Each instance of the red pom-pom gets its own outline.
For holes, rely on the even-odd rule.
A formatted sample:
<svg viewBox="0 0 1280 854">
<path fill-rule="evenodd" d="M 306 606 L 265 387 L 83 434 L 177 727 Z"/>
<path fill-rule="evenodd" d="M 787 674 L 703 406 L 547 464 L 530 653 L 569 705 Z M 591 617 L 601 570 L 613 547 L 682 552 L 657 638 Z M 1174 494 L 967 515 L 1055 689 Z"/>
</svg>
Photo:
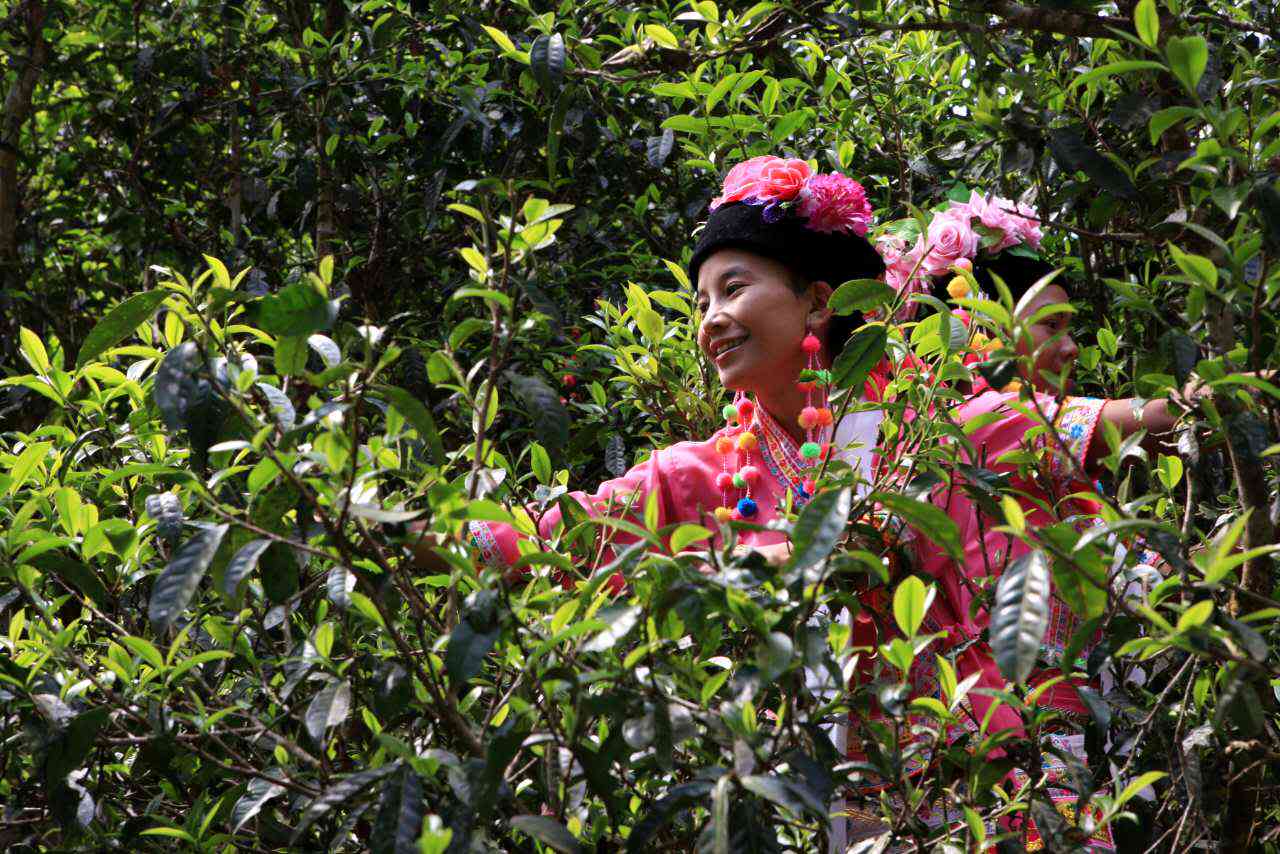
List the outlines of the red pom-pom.
<svg viewBox="0 0 1280 854">
<path fill-rule="evenodd" d="M 821 426 L 831 426 L 833 422 L 833 414 L 830 409 L 826 407 L 822 407 L 817 410 L 817 414 L 818 424 Z"/>
<path fill-rule="evenodd" d="M 719 490 L 724 491 L 729 490 L 733 484 L 733 476 L 725 471 L 716 476 L 716 486 Z"/>
<path fill-rule="evenodd" d="M 759 480 L 760 472 L 758 468 L 754 466 L 745 466 L 739 470 L 739 473 L 748 484 L 754 484 Z"/>
<path fill-rule="evenodd" d="M 737 404 L 737 410 L 740 422 L 745 425 L 749 424 L 754 412 L 754 405 L 749 399 L 742 399 Z"/>
<path fill-rule="evenodd" d="M 821 350 L 821 342 L 817 337 L 812 334 L 807 334 L 802 342 L 802 348 L 806 353 L 815 354 Z"/>
<path fill-rule="evenodd" d="M 806 430 L 811 429 L 819 423 L 819 413 L 817 409 L 810 406 L 805 406 L 801 411 L 798 418 L 799 425 Z"/>
<path fill-rule="evenodd" d="M 805 479 L 802 484 L 804 491 L 810 495 L 814 494 L 816 490 L 816 482 L 812 479 Z"/>
<path fill-rule="evenodd" d="M 816 389 L 816 383 L 811 381 L 803 381 L 797 383 L 797 387 L 801 392 L 810 393 Z"/>
<path fill-rule="evenodd" d="M 820 459 L 825 460 L 829 459 L 832 450 L 832 446 L 828 441 L 821 444 Z"/>
</svg>

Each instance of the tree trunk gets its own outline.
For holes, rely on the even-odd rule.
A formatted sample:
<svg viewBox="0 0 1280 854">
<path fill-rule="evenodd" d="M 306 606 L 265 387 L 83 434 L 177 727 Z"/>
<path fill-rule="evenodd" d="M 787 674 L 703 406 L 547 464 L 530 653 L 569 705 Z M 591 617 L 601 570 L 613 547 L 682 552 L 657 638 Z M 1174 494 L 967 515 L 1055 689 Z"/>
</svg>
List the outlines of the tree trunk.
<svg viewBox="0 0 1280 854">
<path fill-rule="evenodd" d="M 21 130 L 31 113 L 33 92 L 40 73 L 48 57 L 48 44 L 43 35 L 46 7 L 43 0 L 29 0 L 25 12 L 28 41 L 27 55 L 14 61 L 18 75 L 4 98 L 3 115 L 0 119 L 0 285 L 7 289 L 19 285 L 18 255 L 19 194 L 18 156 Z"/>
</svg>

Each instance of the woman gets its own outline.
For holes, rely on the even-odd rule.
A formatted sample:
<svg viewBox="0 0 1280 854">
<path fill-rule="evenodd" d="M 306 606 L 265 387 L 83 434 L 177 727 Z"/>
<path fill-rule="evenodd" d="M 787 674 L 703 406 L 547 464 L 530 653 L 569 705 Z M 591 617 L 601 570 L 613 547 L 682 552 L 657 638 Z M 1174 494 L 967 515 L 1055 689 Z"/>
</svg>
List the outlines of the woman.
<svg viewBox="0 0 1280 854">
<path fill-rule="evenodd" d="M 594 493 L 569 493 L 591 515 L 641 519 L 650 503 L 656 511 L 657 528 L 679 522 L 701 524 L 716 532 L 711 545 L 720 545 L 724 522 L 744 520 L 759 526 L 738 533 L 736 550 L 760 552 L 770 562 L 781 564 L 791 555 L 786 532 L 765 527 L 788 505 L 803 505 L 816 489 L 811 477 L 831 453 L 848 463 L 868 482 L 882 412 L 864 407 L 835 423 L 822 387 L 800 372 L 828 369 L 861 317 L 834 317 L 827 304 L 833 289 L 848 280 L 878 278 L 885 270 L 879 255 L 864 237 L 872 217 L 862 186 L 840 174 L 814 174 L 805 161 L 762 155 L 739 164 L 729 171 L 691 258 L 688 269 L 701 319 L 697 344 L 714 366 L 722 385 L 736 396 L 725 408 L 726 426 L 707 439 L 686 441 L 658 450 L 620 477 L 603 483 Z M 537 540 L 553 540 L 562 526 L 562 511 L 554 506 L 537 521 L 537 538 L 523 535 L 510 525 L 483 521 L 470 523 L 470 536 L 487 563 L 511 568 L 525 551 L 541 550 Z M 635 539 L 624 531 L 610 531 L 611 541 L 598 543 L 599 564 L 607 562 L 615 548 Z M 416 552 L 422 564 L 444 568 L 432 548 L 440 541 L 424 536 Z M 816 673 L 806 673 L 811 690 L 831 698 L 840 686 L 823 683 Z M 844 822 L 832 824 L 831 851 L 844 851 Z M 835 725 L 830 734 L 838 752 L 846 750 L 847 728 Z M 863 397 L 875 399 L 883 378 L 868 379 Z M 610 581 L 619 592 L 626 581 L 616 576 Z"/>
<path fill-rule="evenodd" d="M 1010 289 L 1023 330 L 1017 341 L 1019 376 L 997 391 L 976 371 L 971 393 L 949 416 L 956 424 L 967 425 L 969 446 L 960 449 L 958 462 L 1006 475 L 1028 530 L 1038 535 L 1064 522 L 1078 531 L 1096 522 L 1099 506 L 1077 495 L 1094 492 L 1100 459 L 1110 452 L 1099 425 L 1106 421 L 1124 438 L 1143 428 L 1153 437 L 1171 430 L 1180 416 L 1167 400 L 1105 399 L 1071 395 L 1070 368 L 1080 352 L 1070 333 L 1070 295 L 1060 279 L 1050 279 L 1054 269 L 1038 259 L 1015 254 L 979 255 L 976 262 L 969 256 L 953 259 L 953 270 L 970 270 L 986 295 L 996 294 L 993 273 Z M 1033 550 L 1023 539 L 997 530 L 1007 519 L 990 515 L 973 499 L 957 469 L 953 482 L 935 493 L 934 500 L 958 526 L 965 557 L 960 564 L 940 553 L 923 537 L 916 541 L 921 568 L 938 580 L 939 592 L 931 616 L 947 634 L 946 644 L 954 653 L 958 680 L 978 673 L 977 689 L 1003 690 L 1005 683 L 987 639 L 991 616 L 985 606 L 974 605 L 982 590 L 992 590 L 1003 571 Z M 1082 669 L 1082 657 L 1062 665 L 1063 654 L 1084 622 L 1054 591 L 1040 658 L 1050 665 L 1033 671 L 1027 682 L 1032 685 Z M 983 693 L 969 693 L 967 727 L 975 731 L 989 713 L 988 732 L 1022 728 L 1018 712 Z M 1037 704 L 1083 720 L 1089 714 L 1077 690 L 1084 682 L 1067 679 L 1043 691 Z M 1059 760 L 1045 753 L 1049 797 L 1064 816 L 1075 816 L 1077 796 L 1065 785 L 1065 769 Z M 1054 748 L 1085 761 L 1083 735 L 1050 734 Z M 1089 840 L 1090 851 L 1114 850 L 1109 828 L 1101 828 Z M 950 297 L 970 296 L 964 277 L 948 284 Z M 1028 851 L 1043 846 L 1033 828 L 1028 828 Z M 1197 383 L 1183 390 L 1187 399 L 1203 393 Z M 1079 646 L 1086 657 L 1094 639 Z M 1015 775 L 1015 785 L 1026 781 L 1024 776 Z"/>
<path fill-rule="evenodd" d="M 833 316 L 826 303 L 834 287 L 850 279 L 880 277 L 884 264 L 864 237 L 872 214 L 860 184 L 840 174 L 813 174 L 806 162 L 763 155 L 739 164 L 728 173 L 688 266 L 700 314 L 698 346 L 714 365 L 722 385 L 736 394 L 735 403 L 725 406 L 726 426 L 707 439 L 687 441 L 657 450 L 619 478 L 605 482 L 594 492 L 569 494 L 592 515 L 640 519 L 649 501 L 655 503 L 658 527 L 679 522 L 702 524 L 717 532 L 724 521 L 745 520 L 764 526 L 788 503 L 802 505 L 814 489 L 809 477 L 832 449 L 867 477 L 880 417 L 878 410 L 848 414 L 835 426 L 820 387 L 799 381 L 802 369 L 829 367 L 855 324 L 850 318 Z M 470 523 L 470 536 L 488 563 L 507 567 L 517 563 L 524 549 L 539 550 L 536 539 L 553 540 L 562 520 L 558 506 L 538 519 L 538 538 L 522 535 L 510 525 L 480 521 Z M 758 551 L 779 564 L 790 555 L 785 532 L 753 528 L 738 534 L 738 549 Z M 635 539 L 619 530 L 599 550 L 604 563 L 614 548 Z M 430 549 L 418 549 L 422 560 L 433 562 Z"/>
</svg>

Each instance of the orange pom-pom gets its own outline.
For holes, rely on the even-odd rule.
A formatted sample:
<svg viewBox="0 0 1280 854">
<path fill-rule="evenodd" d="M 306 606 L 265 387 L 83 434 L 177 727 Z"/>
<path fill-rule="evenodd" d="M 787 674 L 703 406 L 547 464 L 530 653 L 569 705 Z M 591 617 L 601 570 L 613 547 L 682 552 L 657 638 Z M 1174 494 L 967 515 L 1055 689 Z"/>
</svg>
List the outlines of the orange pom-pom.
<svg viewBox="0 0 1280 854">
<path fill-rule="evenodd" d="M 818 424 L 824 427 L 833 425 L 833 414 L 830 409 L 826 407 L 821 407 L 817 411 Z"/>
<path fill-rule="evenodd" d="M 730 453 L 733 449 L 733 443 L 731 439 L 725 436 L 721 436 L 717 438 L 715 446 L 717 453 L 724 454 Z"/>
</svg>

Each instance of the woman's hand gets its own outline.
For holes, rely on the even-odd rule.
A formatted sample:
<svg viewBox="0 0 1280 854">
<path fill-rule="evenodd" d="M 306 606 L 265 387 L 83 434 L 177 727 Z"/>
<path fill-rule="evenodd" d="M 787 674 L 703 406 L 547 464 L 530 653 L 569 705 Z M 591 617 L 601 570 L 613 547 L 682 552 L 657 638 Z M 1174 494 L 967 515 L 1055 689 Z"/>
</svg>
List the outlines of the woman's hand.
<svg viewBox="0 0 1280 854">
<path fill-rule="evenodd" d="M 428 530 L 427 522 L 411 522 L 407 525 L 408 533 L 406 543 L 413 556 L 414 565 L 419 568 L 441 572 L 448 572 L 451 567 L 433 550 L 445 544 L 445 536 Z"/>
<path fill-rule="evenodd" d="M 770 566 L 781 566 L 789 560 L 792 554 L 792 549 L 789 541 L 766 545 L 754 546 L 739 544 L 735 546 L 732 553 L 736 557 L 741 557 L 753 552 L 761 555 Z M 707 551 L 691 551 L 684 554 L 691 554 L 704 558 L 697 566 L 699 572 L 705 575 L 714 575 L 717 571 L 706 557 Z"/>
</svg>

